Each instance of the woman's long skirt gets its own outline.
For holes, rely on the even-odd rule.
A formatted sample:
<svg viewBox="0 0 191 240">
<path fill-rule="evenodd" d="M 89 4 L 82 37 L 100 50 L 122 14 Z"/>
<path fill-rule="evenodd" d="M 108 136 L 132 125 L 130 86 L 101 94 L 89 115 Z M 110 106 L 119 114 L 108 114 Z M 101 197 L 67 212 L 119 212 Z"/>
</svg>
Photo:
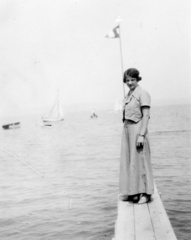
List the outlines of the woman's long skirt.
<svg viewBox="0 0 191 240">
<path fill-rule="evenodd" d="M 136 142 L 139 135 L 142 121 L 135 123 L 131 121 L 125 120 L 123 130 L 122 136 L 121 155 L 120 165 L 119 188 L 119 195 L 133 195 L 141 193 L 153 194 L 154 190 L 153 176 L 152 172 L 150 152 L 150 148 L 149 143 L 148 134 L 146 133 L 143 149 L 136 149 Z"/>
</svg>

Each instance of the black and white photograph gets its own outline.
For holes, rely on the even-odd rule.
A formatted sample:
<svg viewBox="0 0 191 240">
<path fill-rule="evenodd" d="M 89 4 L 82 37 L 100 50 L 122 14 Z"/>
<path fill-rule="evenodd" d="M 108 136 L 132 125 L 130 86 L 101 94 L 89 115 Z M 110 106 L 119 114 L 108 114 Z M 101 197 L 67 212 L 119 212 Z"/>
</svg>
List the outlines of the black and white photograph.
<svg viewBox="0 0 191 240">
<path fill-rule="evenodd" d="M 0 0 L 0 240 L 191 240 L 191 48 L 191 2 L 187 0 Z"/>
</svg>

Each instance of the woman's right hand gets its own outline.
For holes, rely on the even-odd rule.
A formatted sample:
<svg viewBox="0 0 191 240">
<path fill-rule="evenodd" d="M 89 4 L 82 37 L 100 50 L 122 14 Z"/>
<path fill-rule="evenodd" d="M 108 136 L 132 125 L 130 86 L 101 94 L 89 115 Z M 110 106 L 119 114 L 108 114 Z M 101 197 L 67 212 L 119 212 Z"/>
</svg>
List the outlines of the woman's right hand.
<svg viewBox="0 0 191 240">
<path fill-rule="evenodd" d="M 144 136 L 140 136 L 140 134 L 137 139 L 136 146 L 139 150 L 140 149 L 144 147 L 144 139 L 145 141 Z"/>
</svg>

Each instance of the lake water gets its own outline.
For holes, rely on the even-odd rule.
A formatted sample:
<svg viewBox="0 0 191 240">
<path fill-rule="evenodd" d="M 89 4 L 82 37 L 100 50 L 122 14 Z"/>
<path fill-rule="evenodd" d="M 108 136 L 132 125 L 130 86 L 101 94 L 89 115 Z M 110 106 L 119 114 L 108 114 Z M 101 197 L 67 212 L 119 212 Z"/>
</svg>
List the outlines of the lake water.
<svg viewBox="0 0 191 240">
<path fill-rule="evenodd" d="M 21 128 L 13 130 L 0 130 L 0 239 L 5 240 L 70 240 L 81 240 L 85 239 L 92 240 L 111 240 L 114 233 L 114 226 L 117 214 L 118 177 L 122 126 L 121 113 L 112 113 L 108 111 L 98 111 L 98 119 L 91 119 L 88 112 L 74 113 L 65 114 L 65 120 L 50 127 L 42 128 L 36 116 L 26 116 L 21 118 Z M 149 127 L 152 156 L 152 163 L 155 181 L 158 188 L 162 195 L 162 199 L 178 239 L 183 240 L 191 240 L 191 110 L 191 106 L 170 106 L 166 107 L 153 107 Z M 26 166 L 23 161 L 32 167 Z"/>
</svg>

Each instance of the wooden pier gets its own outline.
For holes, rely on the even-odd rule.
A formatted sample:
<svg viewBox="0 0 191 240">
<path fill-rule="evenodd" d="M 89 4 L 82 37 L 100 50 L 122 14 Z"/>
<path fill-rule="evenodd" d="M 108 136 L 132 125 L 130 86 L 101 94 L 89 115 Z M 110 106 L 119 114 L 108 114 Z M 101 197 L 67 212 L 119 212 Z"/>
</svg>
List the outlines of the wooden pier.
<svg viewBox="0 0 191 240">
<path fill-rule="evenodd" d="M 147 204 L 135 204 L 128 202 L 118 201 L 118 214 L 115 226 L 115 237 L 111 240 L 177 240 L 167 214 L 165 210 L 159 194 L 155 185 L 155 192 L 153 196 L 153 200 Z"/>
</svg>

